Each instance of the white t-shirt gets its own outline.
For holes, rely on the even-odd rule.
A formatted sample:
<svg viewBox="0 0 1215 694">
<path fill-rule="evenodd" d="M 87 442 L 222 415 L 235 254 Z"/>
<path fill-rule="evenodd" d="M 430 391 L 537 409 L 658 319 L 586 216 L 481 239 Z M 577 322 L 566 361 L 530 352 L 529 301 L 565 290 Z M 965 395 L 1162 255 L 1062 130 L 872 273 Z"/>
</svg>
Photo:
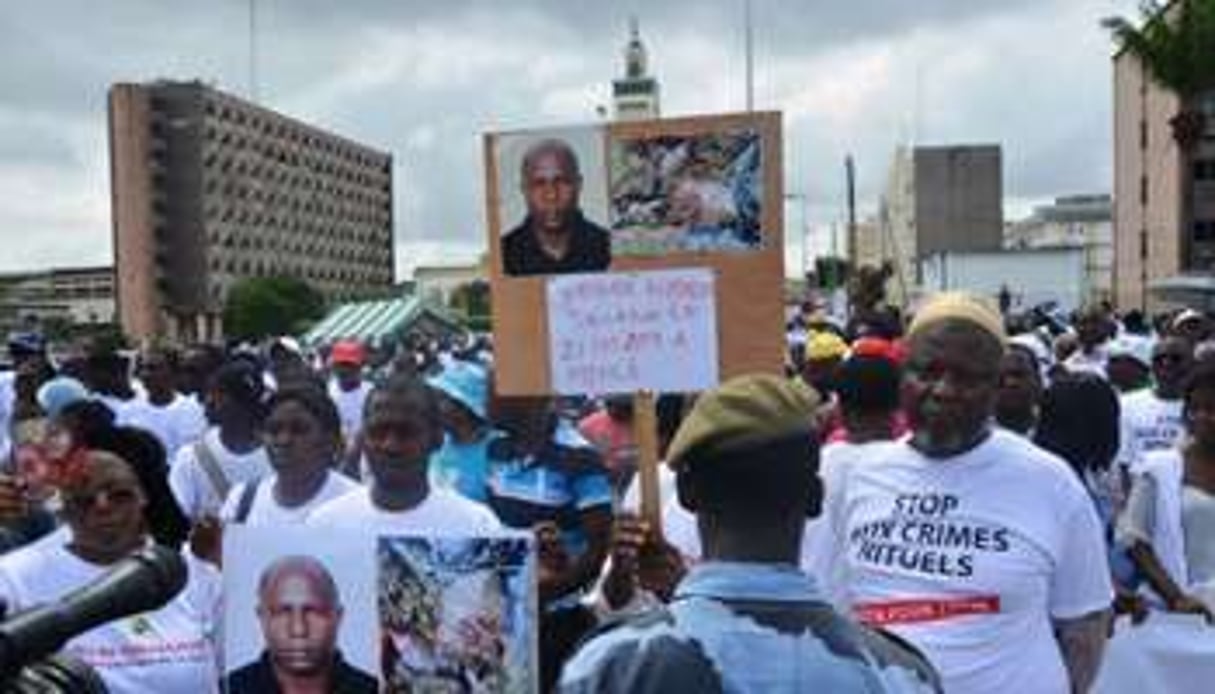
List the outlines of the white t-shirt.
<svg viewBox="0 0 1215 694">
<path fill-rule="evenodd" d="M 677 493 L 676 474 L 665 464 L 658 464 L 659 499 L 663 536 L 666 541 L 678 550 L 686 561 L 700 561 L 702 552 L 696 516 L 684 508 L 679 502 Z M 621 510 L 639 514 L 641 505 L 640 476 L 635 474 L 621 502 Z"/>
<path fill-rule="evenodd" d="M 328 387 L 328 392 L 338 411 L 341 419 L 343 436 L 348 441 L 352 440 L 361 428 L 365 400 L 372 390 L 372 384 L 362 380 L 358 388 L 348 391 L 343 391 L 336 380 L 330 380 Z"/>
<path fill-rule="evenodd" d="M 198 440 L 206 432 L 207 424 L 203 410 L 196 400 L 176 393 L 174 399 L 166 406 L 158 406 L 150 402 L 146 396 L 141 396 L 126 406 L 126 420 L 129 425 L 144 429 L 155 435 L 164 446 L 169 460 L 173 460 L 181 448 Z"/>
<path fill-rule="evenodd" d="M 345 476 L 329 470 L 325 482 L 314 496 L 304 504 L 291 508 L 282 506 L 275 498 L 273 491 L 278 476 L 272 475 L 259 482 L 246 518 L 244 522 L 249 525 L 290 525 L 302 523 L 310 513 L 326 503 L 347 493 L 361 485 Z M 225 522 L 234 522 L 245 489 L 250 482 L 245 482 L 234 486 L 220 511 L 219 518 Z"/>
<path fill-rule="evenodd" d="M 216 570 L 186 555 L 189 576 L 185 588 L 168 604 L 156 611 L 109 622 L 70 640 L 62 652 L 82 661 L 97 670 L 110 692 L 214 692 L 218 690 L 218 626 L 221 613 L 221 578 Z M 90 564 L 68 551 L 63 544 L 41 544 L 11 553 L 0 559 L 0 596 L 8 601 L 10 613 L 40 604 L 53 602 L 72 591 L 96 580 L 107 571 L 107 567 Z"/>
<path fill-rule="evenodd" d="M 1063 366 L 1071 373 L 1090 373 L 1107 380 L 1108 351 L 1106 345 L 1100 345 L 1091 353 L 1085 353 L 1081 350 L 1077 350 L 1064 361 Z"/>
<path fill-rule="evenodd" d="M 12 411 L 15 398 L 15 371 L 8 371 L 0 372 L 0 460 L 4 461 L 3 467 L 7 468 L 8 461 L 12 448 L 12 444 L 10 435 Z"/>
<path fill-rule="evenodd" d="M 121 426 L 126 426 L 134 424 L 131 419 L 132 410 L 137 402 L 137 398 L 133 397 L 125 400 L 112 395 L 106 395 L 94 394 L 93 397 L 98 401 L 105 405 L 114 413 L 115 419 L 115 424 Z"/>
<path fill-rule="evenodd" d="M 1149 388 L 1125 395 L 1121 399 L 1121 438 L 1117 462 L 1133 473 L 1137 472 L 1147 453 L 1172 448 L 1180 439 L 1184 431 L 1182 399 L 1162 400 Z"/>
<path fill-rule="evenodd" d="M 187 517 L 196 520 L 206 515 L 217 515 L 223 502 L 203 466 L 197 458 L 194 444 L 182 448 L 174 459 L 170 471 L 169 480 L 170 488 Z M 220 439 L 218 429 L 213 427 L 207 431 L 200 443 L 207 446 L 231 486 L 271 475 L 272 469 L 264 450 L 260 447 L 247 454 L 238 455 L 225 448 Z"/>
<path fill-rule="evenodd" d="M 864 621 L 881 625 L 919 647 L 941 672 L 948 693 L 1030 692 L 1044 694 L 1069 692 L 1068 676 L 1050 620 L 1074 618 L 1108 608 L 1112 595 L 1101 525 L 1093 504 L 1071 469 L 1058 458 L 1013 435 L 998 430 L 972 451 L 944 460 L 929 459 L 902 441 L 862 464 L 850 465 L 823 529 L 836 539 L 834 550 L 814 559 L 819 566 L 837 556 L 844 565 L 843 576 L 823 575 L 819 579 L 844 582 L 831 588 Z"/>
<path fill-rule="evenodd" d="M 372 504 L 370 488 L 357 488 L 321 506 L 311 513 L 305 521 L 307 525 L 363 530 L 372 535 L 406 535 L 411 534 L 432 535 L 477 536 L 501 531 L 503 527 L 489 508 L 448 489 L 432 487 L 423 502 L 413 509 L 402 512 L 392 512 L 379 509 Z"/>
</svg>

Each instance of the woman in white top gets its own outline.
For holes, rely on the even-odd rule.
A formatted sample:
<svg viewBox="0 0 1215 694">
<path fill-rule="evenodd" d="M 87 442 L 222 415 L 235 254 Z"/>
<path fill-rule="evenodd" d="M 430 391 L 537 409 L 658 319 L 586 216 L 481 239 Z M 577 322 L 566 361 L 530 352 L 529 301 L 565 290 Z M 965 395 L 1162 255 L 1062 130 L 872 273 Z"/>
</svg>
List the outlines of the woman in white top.
<svg viewBox="0 0 1215 694">
<path fill-rule="evenodd" d="M 222 521 L 265 525 L 279 523 L 300 523 L 312 509 L 353 489 L 358 484 L 333 470 L 342 445 L 342 427 L 339 412 L 325 391 L 318 387 L 298 383 L 278 391 L 269 402 L 269 414 L 264 427 L 265 448 L 274 473 L 267 477 L 239 484 L 230 492 L 220 514 Z"/>
<path fill-rule="evenodd" d="M 94 582 L 119 561 L 152 542 L 148 510 L 156 495 L 168 495 L 163 483 L 163 463 L 158 470 L 145 469 L 149 458 L 137 454 L 128 460 L 108 452 L 90 450 L 78 476 L 62 487 L 63 514 L 68 530 L 65 542 L 40 542 L 0 558 L 0 595 L 11 613 L 56 600 L 76 589 Z M 188 581 L 180 593 L 160 609 L 108 622 L 68 641 L 62 653 L 94 668 L 111 692 L 216 692 L 218 679 L 216 635 L 219 620 L 220 582 L 218 572 L 200 562 L 188 560 Z M 159 473 L 160 485 L 147 484 Z"/>
<path fill-rule="evenodd" d="M 1118 523 L 1118 540 L 1129 548 L 1129 555 L 1144 576 L 1155 597 L 1171 612 L 1201 614 L 1213 622 L 1215 611 L 1215 363 L 1200 364 L 1192 373 L 1184 390 L 1183 418 L 1187 434 L 1177 448 L 1149 453 L 1135 478 L 1126 508 Z"/>
</svg>

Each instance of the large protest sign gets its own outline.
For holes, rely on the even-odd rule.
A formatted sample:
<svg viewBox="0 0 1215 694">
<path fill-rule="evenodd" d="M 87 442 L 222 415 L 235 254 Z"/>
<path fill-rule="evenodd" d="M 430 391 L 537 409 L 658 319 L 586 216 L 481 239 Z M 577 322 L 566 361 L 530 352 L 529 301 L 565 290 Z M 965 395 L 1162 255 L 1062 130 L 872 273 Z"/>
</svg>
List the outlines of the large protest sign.
<svg viewBox="0 0 1215 694">
<path fill-rule="evenodd" d="M 782 365 L 783 235 L 780 114 L 755 113 L 491 134 L 485 137 L 491 286 L 493 294 L 496 389 L 506 395 L 653 390 L 697 390 L 738 374 L 760 371 L 778 372 Z M 551 300 L 576 283 L 588 290 L 616 285 L 563 279 L 567 275 L 604 274 L 645 278 L 649 272 L 696 268 L 712 272 L 712 335 L 700 336 L 678 360 L 667 359 L 664 369 L 628 378 L 628 369 L 596 373 L 571 369 L 569 355 L 559 351 L 569 336 L 570 305 L 555 306 Z M 668 311 L 687 304 L 681 298 L 656 295 L 644 298 L 649 307 Z M 704 368 L 695 356 L 716 355 L 716 368 Z"/>
<path fill-rule="evenodd" d="M 265 691 L 274 677 L 271 660 L 300 674 L 318 671 L 317 663 L 333 663 L 329 675 L 339 691 L 453 691 L 530 692 L 535 690 L 537 647 L 535 552 L 530 533 L 505 532 L 491 536 L 386 536 L 317 527 L 251 527 L 237 524 L 226 528 L 224 546 L 224 687 L 230 694 Z"/>
</svg>

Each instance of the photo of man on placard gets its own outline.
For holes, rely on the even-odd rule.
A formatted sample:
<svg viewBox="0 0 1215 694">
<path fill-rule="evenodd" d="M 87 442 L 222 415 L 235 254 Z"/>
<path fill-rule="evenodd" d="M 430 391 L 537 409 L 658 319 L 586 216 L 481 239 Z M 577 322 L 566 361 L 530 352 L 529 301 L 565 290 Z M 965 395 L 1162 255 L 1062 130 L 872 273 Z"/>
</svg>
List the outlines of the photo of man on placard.
<svg viewBox="0 0 1215 694">
<path fill-rule="evenodd" d="M 266 648 L 257 660 L 237 669 L 228 676 L 227 690 L 230 694 L 319 691 L 347 694 L 373 694 L 379 690 L 376 678 L 347 663 L 337 646 L 337 638 L 343 615 L 343 610 L 336 582 L 323 564 L 312 557 L 296 555 L 279 558 L 263 571 L 259 579 L 257 614 Z"/>
<path fill-rule="evenodd" d="M 563 138 L 548 137 L 531 143 L 524 152 L 519 164 L 519 186 L 526 208 L 526 217 L 499 240 L 504 272 L 508 277 L 602 271 L 607 269 L 611 262 L 611 237 L 607 230 L 588 219 L 583 213 L 581 201 L 584 180 L 578 157 L 573 147 Z"/>
</svg>

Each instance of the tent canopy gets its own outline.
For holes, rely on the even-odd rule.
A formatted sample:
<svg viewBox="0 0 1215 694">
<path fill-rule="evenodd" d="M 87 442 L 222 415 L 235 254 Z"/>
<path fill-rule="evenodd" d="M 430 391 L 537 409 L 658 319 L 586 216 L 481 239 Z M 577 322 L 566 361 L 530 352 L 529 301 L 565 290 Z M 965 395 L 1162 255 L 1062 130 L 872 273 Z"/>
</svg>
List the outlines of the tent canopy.
<svg viewBox="0 0 1215 694">
<path fill-rule="evenodd" d="M 378 345 L 415 333 L 436 337 L 462 333 L 463 329 L 458 322 L 441 310 L 415 297 L 398 298 L 350 303 L 337 306 L 323 319 L 302 336 L 301 341 L 308 345 L 318 345 L 342 339 L 356 339 L 365 343 Z"/>
</svg>

